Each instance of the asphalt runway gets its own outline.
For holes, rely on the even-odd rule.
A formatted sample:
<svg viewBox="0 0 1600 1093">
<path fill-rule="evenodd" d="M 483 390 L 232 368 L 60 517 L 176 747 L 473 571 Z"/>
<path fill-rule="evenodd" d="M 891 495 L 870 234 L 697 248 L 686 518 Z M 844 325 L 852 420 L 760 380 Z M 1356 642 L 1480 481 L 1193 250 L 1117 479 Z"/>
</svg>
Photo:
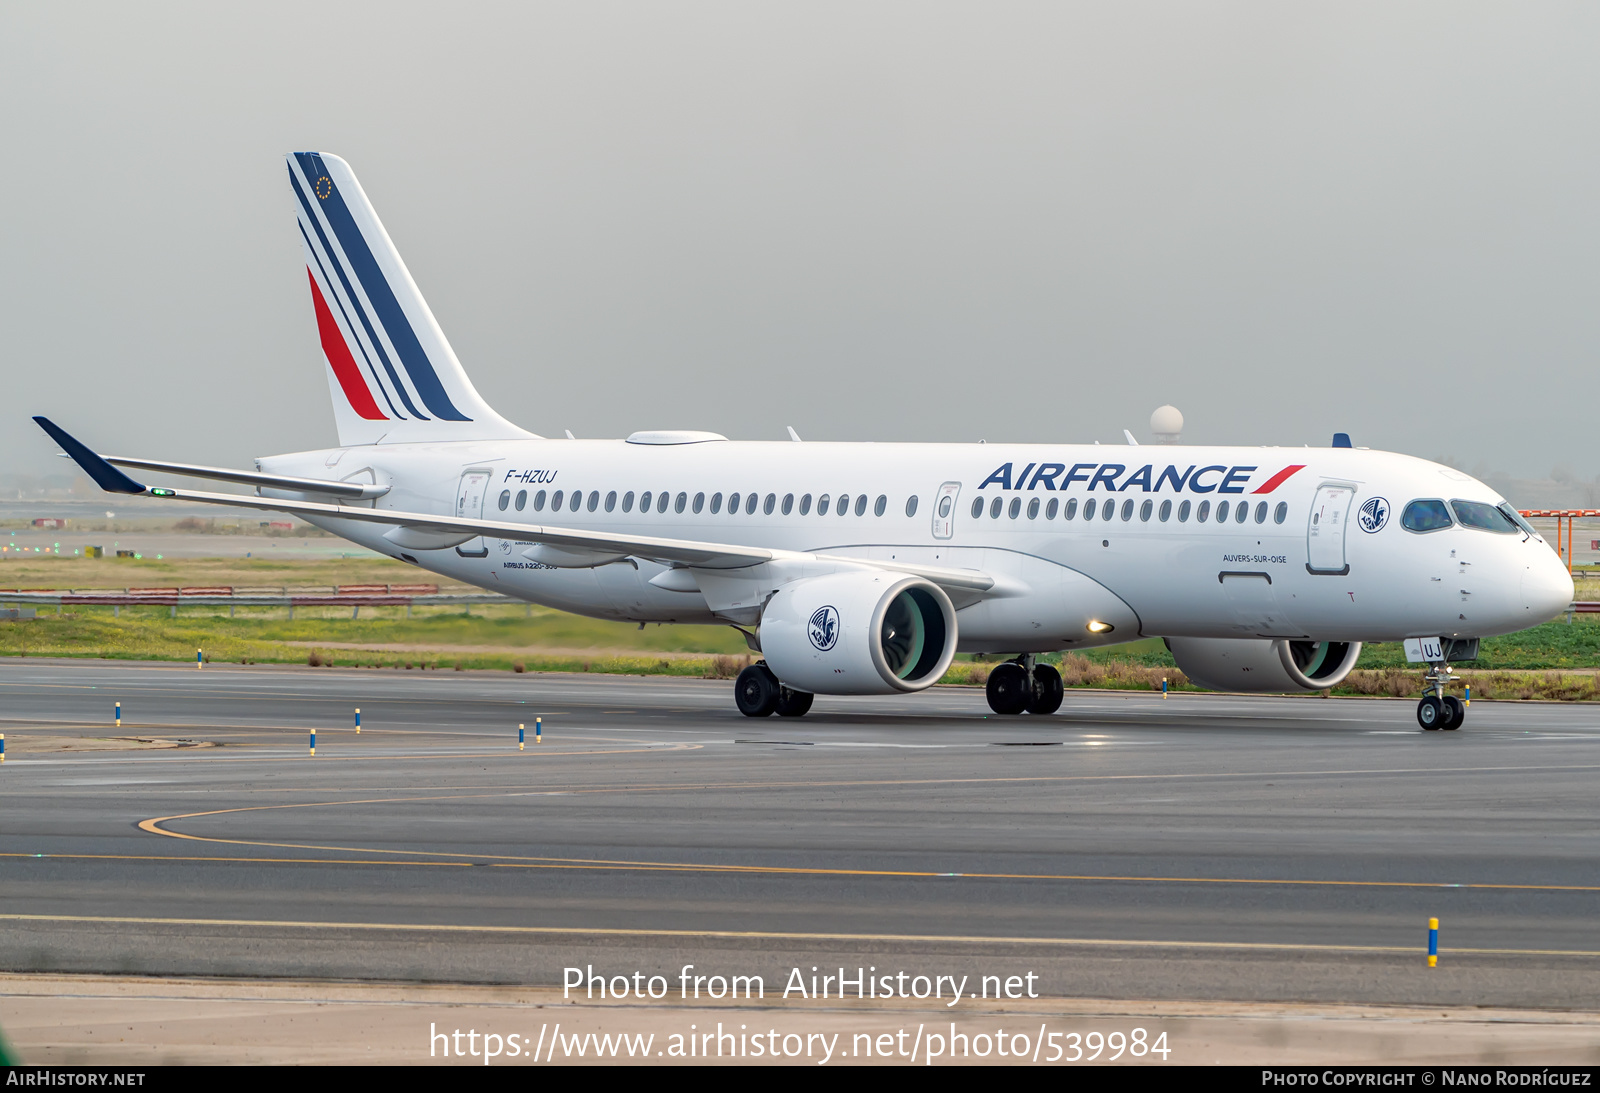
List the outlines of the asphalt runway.
<svg viewBox="0 0 1600 1093">
<path fill-rule="evenodd" d="M 1600 870 L 1596 866 L 1600 709 L 1578 705 L 1474 702 L 1461 732 L 1420 732 L 1411 702 L 1071 691 L 1057 716 L 995 718 L 976 689 L 948 689 L 902 698 L 820 698 L 806 719 L 750 721 L 734 711 L 730 683 L 664 678 L 28 661 L 0 664 L 0 724 L 10 751 L 0 774 L 0 971 L 337 978 L 558 985 L 567 966 L 652 974 L 761 974 L 772 991 L 794 969 L 1027 976 L 1038 995 L 1600 1008 Z M 213 744 L 126 751 L 73 750 L 116 736 Z M 1441 966 L 1425 967 L 1426 922 L 1441 918 Z M 545 742 L 534 744 L 534 716 L 544 716 Z"/>
</svg>

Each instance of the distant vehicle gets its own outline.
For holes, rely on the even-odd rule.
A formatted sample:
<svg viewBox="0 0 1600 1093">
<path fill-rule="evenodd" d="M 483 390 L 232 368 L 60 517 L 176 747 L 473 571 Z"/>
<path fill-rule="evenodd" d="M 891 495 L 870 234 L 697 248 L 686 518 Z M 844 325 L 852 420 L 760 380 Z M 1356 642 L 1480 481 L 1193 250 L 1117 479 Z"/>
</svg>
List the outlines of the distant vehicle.
<svg viewBox="0 0 1600 1093">
<path fill-rule="evenodd" d="M 589 616 L 637 622 L 729 623 L 765 658 L 738 676 L 734 698 L 745 715 L 804 715 L 816 694 L 913 693 L 934 684 L 959 650 L 1014 654 L 990 673 L 987 700 L 996 713 L 1050 715 L 1063 703 L 1061 676 L 1036 655 L 1161 636 L 1190 680 L 1219 690 L 1292 692 L 1331 688 L 1351 671 L 1363 642 L 1419 639 L 1430 666 L 1417 719 L 1427 729 L 1459 727 L 1465 710 L 1449 690 L 1451 661 L 1476 657 L 1477 638 L 1523 629 L 1557 615 L 1573 597 L 1571 576 L 1530 525 L 1487 485 L 1448 467 L 1403 455 L 1352 448 L 1341 433 L 1334 448 L 814 443 L 735 441 L 705 431 L 648 430 L 617 440 L 545 439 L 505 421 L 476 392 L 348 165 L 332 154 L 294 153 L 287 160 L 338 433 L 337 448 L 259 458 L 253 472 L 97 454 L 45 418 L 35 418 L 104 490 L 283 511 L 369 548 L 448 577 Z M 145 486 L 117 467 L 253 485 L 254 497 Z M 893 413 L 915 407 L 911 386 Z M 1337 401 L 1348 395 L 1330 386 L 1317 397 Z"/>
</svg>

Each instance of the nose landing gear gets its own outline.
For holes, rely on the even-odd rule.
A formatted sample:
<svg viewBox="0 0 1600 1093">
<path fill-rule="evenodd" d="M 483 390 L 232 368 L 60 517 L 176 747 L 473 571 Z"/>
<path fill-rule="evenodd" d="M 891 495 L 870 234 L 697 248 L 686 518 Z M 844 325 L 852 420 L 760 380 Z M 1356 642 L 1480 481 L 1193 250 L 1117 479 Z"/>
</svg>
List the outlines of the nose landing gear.
<svg viewBox="0 0 1600 1093">
<path fill-rule="evenodd" d="M 1420 726 L 1427 731 L 1459 729 L 1464 720 L 1465 706 L 1461 700 L 1446 693 L 1446 689 L 1455 679 L 1447 663 L 1439 662 L 1430 665 L 1430 670 L 1423 680 L 1423 697 L 1418 706 L 1417 717 Z"/>
</svg>

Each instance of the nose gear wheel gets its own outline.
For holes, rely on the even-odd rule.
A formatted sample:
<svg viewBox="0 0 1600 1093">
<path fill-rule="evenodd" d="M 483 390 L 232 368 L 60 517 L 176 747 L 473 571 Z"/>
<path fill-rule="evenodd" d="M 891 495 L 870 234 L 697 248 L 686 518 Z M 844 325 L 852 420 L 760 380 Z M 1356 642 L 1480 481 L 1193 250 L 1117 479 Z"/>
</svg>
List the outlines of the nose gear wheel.
<svg viewBox="0 0 1600 1093">
<path fill-rule="evenodd" d="M 1427 731 L 1459 729 L 1464 722 L 1466 707 L 1460 699 L 1446 693 L 1448 686 L 1458 678 L 1451 673 L 1448 663 L 1430 663 L 1430 669 L 1423 681 L 1423 697 L 1417 706 L 1417 719 L 1420 726 Z"/>
</svg>

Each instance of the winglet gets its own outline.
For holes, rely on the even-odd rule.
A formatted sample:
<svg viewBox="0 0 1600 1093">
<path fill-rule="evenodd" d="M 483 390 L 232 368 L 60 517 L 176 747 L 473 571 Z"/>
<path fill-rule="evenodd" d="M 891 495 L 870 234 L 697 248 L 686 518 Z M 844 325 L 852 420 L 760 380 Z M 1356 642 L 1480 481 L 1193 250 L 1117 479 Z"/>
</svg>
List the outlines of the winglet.
<svg viewBox="0 0 1600 1093">
<path fill-rule="evenodd" d="M 132 479 L 48 419 L 42 416 L 34 416 L 33 420 L 106 492 L 133 494 L 142 494 L 146 492 L 146 487 Z"/>
</svg>

